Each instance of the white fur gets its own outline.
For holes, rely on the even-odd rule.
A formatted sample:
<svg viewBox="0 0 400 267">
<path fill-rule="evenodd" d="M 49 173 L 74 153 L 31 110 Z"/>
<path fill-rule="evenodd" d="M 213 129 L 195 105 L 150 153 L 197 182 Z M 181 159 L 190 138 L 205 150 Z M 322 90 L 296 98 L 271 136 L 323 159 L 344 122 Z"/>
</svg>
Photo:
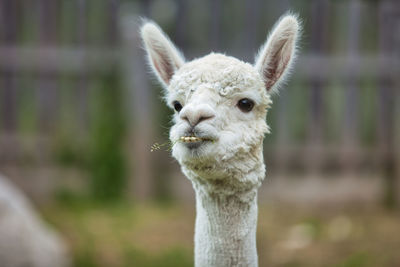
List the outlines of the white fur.
<svg viewBox="0 0 400 267">
<path fill-rule="evenodd" d="M 266 121 L 267 110 L 271 105 L 270 92 L 277 87 L 287 75 L 294 58 L 299 28 L 296 16 L 289 15 L 282 18 L 275 27 L 267 41 L 262 47 L 256 61 L 255 66 L 232 57 L 212 53 L 204 57 L 185 63 L 181 55 L 169 40 L 154 23 L 147 23 L 142 28 L 142 35 L 150 63 L 154 71 L 167 90 L 166 95 L 167 104 L 172 108 L 174 101 L 179 101 L 184 109 L 174 114 L 174 124 L 170 132 L 170 139 L 174 143 L 172 154 L 179 162 L 185 175 L 192 181 L 196 196 L 195 266 L 258 266 L 256 246 L 257 199 L 257 190 L 265 176 L 265 167 L 263 159 L 263 137 L 269 131 Z M 191 148 L 185 143 L 179 141 L 180 137 L 189 135 L 190 129 L 197 137 L 205 137 L 215 140 L 201 145 L 197 148 Z M 247 98 L 256 102 L 253 110 L 247 113 L 240 110 L 237 105 L 239 100 Z M 165 70 L 159 68 L 165 66 Z"/>
</svg>

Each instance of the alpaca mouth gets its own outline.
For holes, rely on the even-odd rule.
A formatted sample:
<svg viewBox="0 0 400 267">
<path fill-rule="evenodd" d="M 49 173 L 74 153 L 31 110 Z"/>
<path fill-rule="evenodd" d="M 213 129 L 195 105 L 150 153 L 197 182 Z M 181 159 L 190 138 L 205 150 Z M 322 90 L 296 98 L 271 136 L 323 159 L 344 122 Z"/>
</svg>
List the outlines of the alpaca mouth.
<svg viewBox="0 0 400 267">
<path fill-rule="evenodd" d="M 207 137 L 200 137 L 192 135 L 193 136 L 181 136 L 179 140 L 180 141 L 185 144 L 185 145 L 188 149 L 193 150 L 198 148 L 206 143 L 213 142 L 215 140 Z"/>
<path fill-rule="evenodd" d="M 182 136 L 181 138 L 180 136 L 180 141 L 184 142 L 185 143 L 196 143 L 208 141 L 213 141 L 213 139 L 203 137 L 191 136 Z"/>
</svg>

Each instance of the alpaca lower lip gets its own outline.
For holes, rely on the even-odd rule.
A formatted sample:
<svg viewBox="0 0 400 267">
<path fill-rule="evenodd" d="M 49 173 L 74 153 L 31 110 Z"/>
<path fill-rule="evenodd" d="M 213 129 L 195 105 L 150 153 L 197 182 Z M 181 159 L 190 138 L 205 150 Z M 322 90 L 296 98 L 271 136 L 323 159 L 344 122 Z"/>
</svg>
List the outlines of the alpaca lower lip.
<svg viewBox="0 0 400 267">
<path fill-rule="evenodd" d="M 190 136 L 184 136 L 180 137 L 179 141 L 184 144 L 187 148 L 191 150 L 196 149 L 205 144 L 206 143 L 212 142 L 215 140 L 213 139 L 204 137 Z"/>
</svg>

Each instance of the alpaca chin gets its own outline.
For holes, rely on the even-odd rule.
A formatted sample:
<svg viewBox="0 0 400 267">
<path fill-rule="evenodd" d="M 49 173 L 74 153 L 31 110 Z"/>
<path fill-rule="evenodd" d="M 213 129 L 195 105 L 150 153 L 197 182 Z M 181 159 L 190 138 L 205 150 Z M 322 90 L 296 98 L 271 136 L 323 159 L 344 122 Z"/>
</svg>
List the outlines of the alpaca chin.
<svg viewBox="0 0 400 267">
<path fill-rule="evenodd" d="M 258 187 L 265 174 L 265 168 L 263 162 L 262 145 L 262 135 L 259 142 L 252 144 L 235 143 L 233 140 L 238 139 L 243 140 L 239 135 L 235 138 L 231 138 L 230 142 L 220 140 L 220 141 L 204 145 L 192 150 L 180 144 L 174 146 L 173 155 L 178 161 L 182 167 L 183 171 L 188 178 L 194 182 L 199 182 L 210 187 L 210 191 L 219 191 L 220 187 L 233 192 L 241 191 L 249 186 L 254 187 Z"/>
<path fill-rule="evenodd" d="M 172 153 L 173 156 L 179 163 L 184 164 L 187 162 L 193 162 L 200 163 L 198 162 L 208 161 L 213 158 L 212 152 L 215 150 L 215 146 L 217 146 L 216 142 L 206 141 L 208 142 L 204 142 L 193 144 L 187 144 L 180 142 L 177 143 L 173 146 Z"/>
<path fill-rule="evenodd" d="M 226 152 L 226 148 L 227 144 L 226 139 L 232 139 L 232 137 L 228 137 L 223 135 L 217 138 L 212 141 L 207 141 L 193 144 L 189 143 L 178 142 L 173 146 L 172 153 L 173 157 L 182 165 L 184 165 L 188 168 L 197 171 L 203 170 L 207 173 L 213 172 L 213 170 L 216 172 L 221 172 L 217 169 L 221 168 L 223 162 L 225 162 L 232 158 L 237 151 L 231 153 L 229 158 Z M 226 168 L 222 168 L 222 172 L 223 170 Z M 230 146 L 233 148 L 234 146 Z"/>
</svg>

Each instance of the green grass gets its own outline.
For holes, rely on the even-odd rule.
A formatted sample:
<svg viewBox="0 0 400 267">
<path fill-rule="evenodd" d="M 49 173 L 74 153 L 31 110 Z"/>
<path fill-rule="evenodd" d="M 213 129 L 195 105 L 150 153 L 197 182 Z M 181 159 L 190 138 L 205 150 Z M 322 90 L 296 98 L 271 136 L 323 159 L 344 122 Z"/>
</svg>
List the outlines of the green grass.
<svg viewBox="0 0 400 267">
<path fill-rule="evenodd" d="M 161 206 L 155 205 L 140 205 L 136 206 L 126 201 L 113 202 L 107 204 L 96 202 L 92 199 L 69 194 L 61 191 L 58 196 L 59 204 L 44 211 L 48 221 L 63 234 L 71 249 L 74 266 L 79 267 L 126 266 L 166 266 L 192 266 L 193 260 L 192 250 L 193 218 L 189 224 L 183 221 L 187 218 L 182 216 L 181 211 L 175 207 L 166 205 Z M 182 238 L 187 241 L 181 242 Z"/>
<path fill-rule="evenodd" d="M 183 205 L 161 205 L 153 203 L 136 204 L 126 201 L 99 204 L 87 198 L 62 193 L 57 204 L 44 210 L 45 217 L 64 237 L 71 249 L 74 266 L 78 267 L 135 266 L 147 267 L 154 266 L 193 266 L 193 242 L 195 211 L 194 203 Z M 388 212 L 373 208 L 367 210 L 357 209 L 309 209 L 282 205 L 260 206 L 257 238 L 260 266 L 321 266 L 346 267 L 399 266 L 400 234 L 399 222 L 400 214 L 395 212 Z"/>
</svg>

